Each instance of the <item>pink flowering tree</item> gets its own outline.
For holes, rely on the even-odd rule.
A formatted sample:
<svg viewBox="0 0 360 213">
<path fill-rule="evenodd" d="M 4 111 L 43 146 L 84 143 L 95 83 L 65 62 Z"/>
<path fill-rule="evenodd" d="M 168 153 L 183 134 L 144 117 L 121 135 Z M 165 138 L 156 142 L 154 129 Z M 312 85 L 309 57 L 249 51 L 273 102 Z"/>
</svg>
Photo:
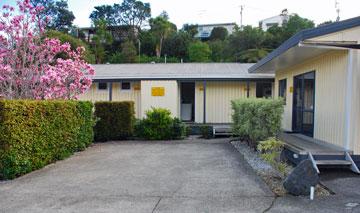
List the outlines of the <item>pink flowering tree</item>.
<svg viewBox="0 0 360 213">
<path fill-rule="evenodd" d="M 38 18 L 37 14 L 43 10 L 43 7 L 35 7 L 31 5 L 29 0 L 17 1 L 18 9 L 7 5 L 3 6 L 0 15 L 0 97 L 7 99 L 75 99 L 81 94 L 85 92 L 91 85 L 91 76 L 95 74 L 93 68 L 83 60 L 84 47 L 73 51 L 68 43 L 63 44 L 57 39 L 49 39 L 44 36 L 45 27 L 48 20 L 42 20 Z"/>
</svg>

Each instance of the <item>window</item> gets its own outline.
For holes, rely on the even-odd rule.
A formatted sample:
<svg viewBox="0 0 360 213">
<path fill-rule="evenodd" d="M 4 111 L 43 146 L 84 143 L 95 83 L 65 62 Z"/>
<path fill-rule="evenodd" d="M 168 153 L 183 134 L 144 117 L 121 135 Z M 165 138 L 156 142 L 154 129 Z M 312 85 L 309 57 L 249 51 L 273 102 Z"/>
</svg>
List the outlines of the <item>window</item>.
<svg viewBox="0 0 360 213">
<path fill-rule="evenodd" d="M 279 97 L 282 97 L 285 101 L 286 104 L 286 99 L 287 83 L 286 79 L 282 79 L 284 80 L 279 80 Z"/>
<path fill-rule="evenodd" d="M 257 82 L 256 85 L 256 97 L 259 98 L 271 98 L 272 96 L 272 83 L 262 82 Z"/>
<path fill-rule="evenodd" d="M 98 83 L 98 90 L 107 90 L 108 88 L 108 87 L 107 83 Z"/>
<path fill-rule="evenodd" d="M 130 90 L 131 89 L 131 85 L 130 82 L 122 82 L 121 85 L 121 90 Z"/>
</svg>

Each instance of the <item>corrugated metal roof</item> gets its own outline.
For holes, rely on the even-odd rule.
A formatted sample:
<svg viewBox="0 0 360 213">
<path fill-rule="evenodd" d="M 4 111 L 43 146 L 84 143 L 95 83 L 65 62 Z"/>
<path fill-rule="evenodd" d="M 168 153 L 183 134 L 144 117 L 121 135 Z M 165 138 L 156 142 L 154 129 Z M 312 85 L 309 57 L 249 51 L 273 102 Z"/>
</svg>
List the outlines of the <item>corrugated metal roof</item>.
<svg viewBox="0 0 360 213">
<path fill-rule="evenodd" d="M 293 36 L 283 43 L 276 49 L 270 53 L 264 58 L 257 63 L 249 69 L 250 73 L 265 71 L 260 68 L 265 65 L 291 48 L 298 45 L 302 41 L 312 38 L 332 33 L 351 28 L 355 27 L 360 26 L 360 16 L 357 17 L 341 21 L 310 29 L 303 30 Z"/>
<path fill-rule="evenodd" d="M 169 63 L 167 64 L 111 64 L 93 65 L 95 72 L 94 80 L 131 80 L 166 79 L 187 80 L 185 79 L 208 80 L 213 80 L 222 79 L 226 80 L 237 79 L 274 79 L 274 74 L 257 74 L 249 73 L 247 69 L 254 64 L 226 63 L 175 63 L 173 64 Z"/>
</svg>

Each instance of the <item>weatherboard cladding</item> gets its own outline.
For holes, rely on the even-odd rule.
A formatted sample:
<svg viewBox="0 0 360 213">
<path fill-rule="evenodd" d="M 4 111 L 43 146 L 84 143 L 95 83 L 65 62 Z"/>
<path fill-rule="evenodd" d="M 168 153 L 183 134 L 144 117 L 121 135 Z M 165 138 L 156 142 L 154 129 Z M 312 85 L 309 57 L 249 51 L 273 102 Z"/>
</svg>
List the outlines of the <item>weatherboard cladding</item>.
<svg viewBox="0 0 360 213">
<path fill-rule="evenodd" d="M 173 64 L 113 64 L 93 65 L 95 72 L 94 81 L 141 80 L 242 80 L 274 80 L 274 74 L 259 74 L 249 73 L 248 70 L 253 64 L 227 63 L 175 63 Z"/>
<path fill-rule="evenodd" d="M 334 23 L 322 26 L 315 28 L 303 30 L 293 36 L 286 41 L 276 49 L 269 54 L 264 58 L 254 65 L 249 68 L 249 73 L 253 73 L 259 68 L 285 52 L 289 49 L 299 44 L 299 42 L 312 38 L 317 37 L 328 34 L 347 29 L 352 28 L 358 26 L 360 26 L 360 16 L 358 17 L 357 17 Z"/>
</svg>

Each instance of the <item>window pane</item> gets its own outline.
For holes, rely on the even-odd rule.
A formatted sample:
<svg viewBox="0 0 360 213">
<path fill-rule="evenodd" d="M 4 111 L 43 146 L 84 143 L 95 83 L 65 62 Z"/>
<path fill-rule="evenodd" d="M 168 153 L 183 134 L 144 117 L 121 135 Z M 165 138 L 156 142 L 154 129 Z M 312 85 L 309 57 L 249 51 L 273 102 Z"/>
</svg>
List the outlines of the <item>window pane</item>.
<svg viewBox="0 0 360 213">
<path fill-rule="evenodd" d="M 124 90 L 130 90 L 131 88 L 130 82 L 123 82 L 121 85 L 121 89 Z"/>
<path fill-rule="evenodd" d="M 107 90 L 107 83 L 98 83 L 98 89 L 101 90 Z"/>
<path fill-rule="evenodd" d="M 284 99 L 286 102 L 286 95 L 287 87 L 287 83 L 286 79 L 282 79 L 284 80 L 280 80 L 279 83 L 279 97 L 285 98 Z"/>
</svg>

